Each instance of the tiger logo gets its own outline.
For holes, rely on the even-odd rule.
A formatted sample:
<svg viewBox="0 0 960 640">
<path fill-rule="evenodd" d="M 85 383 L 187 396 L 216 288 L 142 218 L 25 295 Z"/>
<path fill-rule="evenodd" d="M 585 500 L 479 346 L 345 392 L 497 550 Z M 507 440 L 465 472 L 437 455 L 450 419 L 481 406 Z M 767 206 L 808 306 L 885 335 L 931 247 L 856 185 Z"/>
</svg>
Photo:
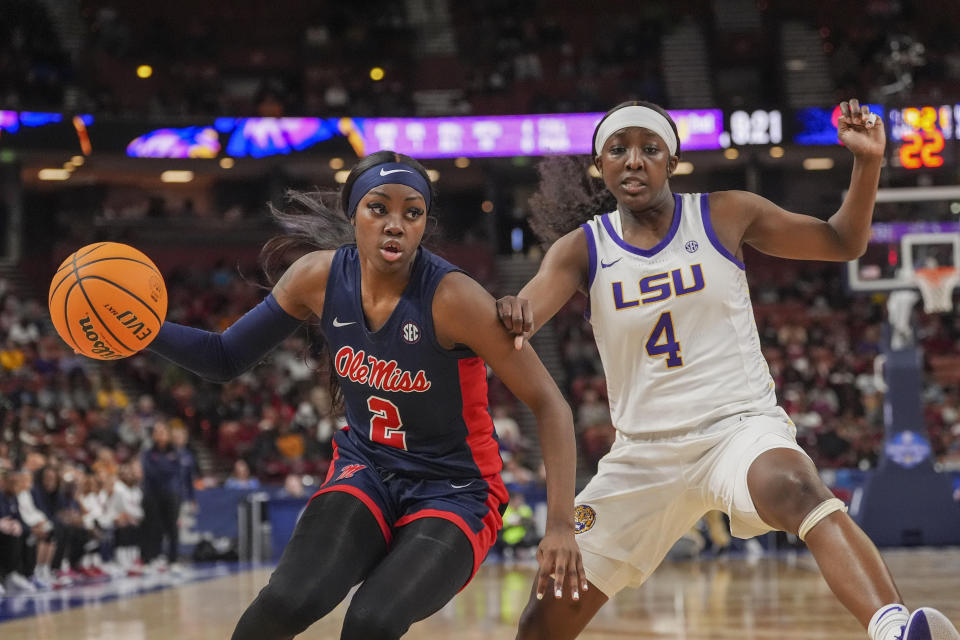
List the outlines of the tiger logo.
<svg viewBox="0 0 960 640">
<path fill-rule="evenodd" d="M 594 525 L 596 521 L 596 513 L 594 509 L 588 505 L 577 505 L 575 509 L 575 520 L 574 531 L 576 535 L 590 530 Z"/>
</svg>

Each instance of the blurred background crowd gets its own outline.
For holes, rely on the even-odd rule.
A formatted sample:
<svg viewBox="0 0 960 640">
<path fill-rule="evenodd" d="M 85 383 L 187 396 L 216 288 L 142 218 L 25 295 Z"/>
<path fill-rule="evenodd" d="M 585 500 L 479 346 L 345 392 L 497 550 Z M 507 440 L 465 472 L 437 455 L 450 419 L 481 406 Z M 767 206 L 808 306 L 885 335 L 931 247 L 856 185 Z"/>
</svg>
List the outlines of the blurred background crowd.
<svg viewBox="0 0 960 640">
<path fill-rule="evenodd" d="M 572 0 L 519 2 L 492 0 L 476 3 L 410 2 L 318 3 L 238 1 L 226 11 L 216 3 L 201 5 L 180 0 L 148 5 L 129 0 L 2 0 L 0 37 L 6 44 L 0 52 L 0 100 L 5 108 L 171 117 L 190 115 L 321 115 L 382 116 L 566 112 L 604 110 L 627 95 L 637 95 L 672 108 L 785 104 L 801 98 L 801 85 L 818 75 L 815 89 L 827 105 L 853 94 L 875 102 L 908 89 L 916 97 L 939 97 L 960 78 L 960 46 L 956 38 L 956 15 L 950 0 L 899 0 L 784 2 L 776 0 L 690 0 L 641 3 L 613 0 L 596 7 Z M 150 64 L 155 71 L 148 92 L 128 81 L 130 64 Z M 701 86 L 677 86 L 699 66 L 712 68 Z M 808 49 L 789 74 L 782 72 L 784 58 L 797 54 L 797 47 Z M 382 68 L 382 81 L 368 82 L 370 68 Z"/>
<path fill-rule="evenodd" d="M 0 0 L 0 109 L 78 112 L 160 122 L 191 116 L 374 116 L 500 114 L 596 111 L 636 96 L 674 108 L 831 105 L 853 95 L 872 101 L 949 98 L 960 80 L 959 15 L 949 0 L 899 0 L 784 2 L 772 0 L 684 0 L 677 2 L 605 2 L 603 9 L 574 0 L 537 1 L 312 3 L 239 0 L 230 4 L 117 0 Z M 255 258 L 258 246 L 273 232 L 263 202 L 281 202 L 284 188 L 312 186 L 322 179 L 288 175 L 275 165 L 263 165 L 252 177 L 208 182 L 189 192 L 133 180 L 76 184 L 59 191 L 29 185 L 24 190 L 23 260 L 0 270 L 0 587 L 16 592 L 178 566 L 178 522 L 194 507 L 195 491 L 215 487 L 246 489 L 277 485 L 289 496 L 309 497 L 330 465 L 332 433 L 344 424 L 331 402 L 316 333 L 308 326 L 256 368 L 226 385 L 207 383 L 149 353 L 105 364 L 77 356 L 56 336 L 46 314 L 45 289 L 57 261 L 87 241 L 108 239 L 130 242 L 149 252 L 163 269 L 170 298 L 169 320 L 222 331 L 265 295 Z M 783 262 L 748 252 L 746 263 L 763 350 L 777 385 L 778 399 L 797 425 L 799 442 L 822 469 L 872 469 L 882 454 L 884 396 L 873 369 L 884 340 L 885 295 L 850 294 L 838 265 Z M 497 295 L 516 292 L 518 265 L 535 265 L 541 253 L 525 221 L 536 176 L 528 159 L 490 160 L 472 184 L 440 181 L 442 209 L 463 214 L 441 219 L 440 249 Z M 580 483 L 588 479 L 613 440 L 603 374 L 581 297 L 565 307 L 536 346 L 573 405 L 580 453 Z M 960 316 L 915 314 L 917 337 L 925 353 L 924 415 L 938 469 L 960 470 Z M 503 386 L 491 378 L 491 411 L 502 445 L 505 480 L 515 492 L 506 546 L 529 546 L 533 514 L 522 498 L 542 489 L 542 471 L 533 423 Z M 811 202 L 810 188 L 782 173 L 765 174 L 764 193 L 784 204 Z M 924 205 L 881 206 L 877 220 L 924 219 Z M 820 178 L 820 213 L 837 201 L 846 175 Z M 726 172 L 715 179 L 726 188 L 752 187 L 751 180 Z M 131 81 L 132 67 L 149 65 L 150 76 Z"/>
</svg>

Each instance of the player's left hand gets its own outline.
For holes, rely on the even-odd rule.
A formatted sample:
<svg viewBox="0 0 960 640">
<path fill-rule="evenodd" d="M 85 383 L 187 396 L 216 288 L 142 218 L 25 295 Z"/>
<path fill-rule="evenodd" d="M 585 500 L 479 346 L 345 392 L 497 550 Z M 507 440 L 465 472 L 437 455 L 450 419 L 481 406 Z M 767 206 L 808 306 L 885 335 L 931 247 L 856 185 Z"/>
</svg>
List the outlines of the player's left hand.
<svg viewBox="0 0 960 640">
<path fill-rule="evenodd" d="M 508 295 L 501 298 L 496 301 L 498 315 L 504 327 L 514 336 L 514 345 L 516 350 L 521 350 L 525 339 L 529 339 L 533 329 L 533 313 L 528 299 Z"/>
<path fill-rule="evenodd" d="M 864 160 L 882 160 L 885 146 L 885 136 L 882 118 L 877 114 L 871 113 L 868 106 L 860 104 L 858 100 L 854 98 L 840 103 L 841 115 L 838 121 L 838 139 L 858 158 Z"/>
<path fill-rule="evenodd" d="M 551 529 L 549 526 L 538 547 L 537 558 L 540 566 L 536 586 L 537 600 L 542 599 L 547 591 L 552 587 L 554 598 L 561 599 L 566 591 L 574 601 L 579 600 L 581 591 L 586 591 L 588 586 L 580 552 L 572 530 Z"/>
</svg>

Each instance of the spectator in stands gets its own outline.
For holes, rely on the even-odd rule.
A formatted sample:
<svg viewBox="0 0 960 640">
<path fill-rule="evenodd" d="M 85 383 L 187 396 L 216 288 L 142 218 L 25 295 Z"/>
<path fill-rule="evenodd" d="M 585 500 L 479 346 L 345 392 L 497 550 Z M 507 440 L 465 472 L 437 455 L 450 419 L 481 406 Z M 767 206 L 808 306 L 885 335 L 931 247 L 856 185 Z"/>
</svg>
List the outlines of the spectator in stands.
<svg viewBox="0 0 960 640">
<path fill-rule="evenodd" d="M 495 430 L 499 438 L 500 444 L 502 449 L 510 452 L 516 452 L 525 448 L 526 443 L 520 431 L 520 427 L 516 420 L 512 417 L 509 406 L 501 404 L 493 406 L 492 417 Z"/>
<path fill-rule="evenodd" d="M 72 470 L 66 475 L 69 481 L 63 481 L 60 473 L 56 467 L 49 465 L 42 468 L 38 473 L 39 480 L 35 482 L 32 492 L 35 505 L 41 510 L 54 525 L 54 538 L 56 547 L 51 564 L 56 576 L 57 585 L 67 585 L 80 575 L 81 562 L 87 537 L 82 525 L 81 513 L 73 497 Z M 66 570 L 60 570 L 65 557 L 69 566 Z"/>
<path fill-rule="evenodd" d="M 258 433 L 252 445 L 251 460 L 256 471 L 261 477 L 269 472 L 271 464 L 280 456 L 276 445 L 279 421 L 278 411 L 273 406 L 264 406 L 261 410 L 261 418 L 258 423 Z"/>
<path fill-rule="evenodd" d="M 2 469 L 0 473 L 0 586 L 0 595 L 5 591 L 10 594 L 34 592 L 37 588 L 20 573 L 24 562 L 24 545 L 26 528 L 20 516 L 15 475 L 9 469 Z"/>
<path fill-rule="evenodd" d="M 301 498 L 305 496 L 305 489 L 302 478 L 299 474 L 291 473 L 285 477 L 282 490 L 279 495 L 282 497 L 293 498 Z"/>
<path fill-rule="evenodd" d="M 129 405 L 129 398 L 123 389 L 118 386 L 115 379 L 111 377 L 107 377 L 103 382 L 101 387 L 97 392 L 97 404 L 100 409 L 106 411 L 117 411 L 122 410 Z"/>
<path fill-rule="evenodd" d="M 116 563 L 130 575 L 139 575 L 140 549 L 142 537 L 141 524 L 144 518 L 143 496 L 136 470 L 136 462 L 131 462 L 120 467 L 119 476 L 115 479 L 112 493 L 110 497 L 110 509 L 114 516 L 115 531 Z"/>
<path fill-rule="evenodd" d="M 518 559 L 521 553 L 528 553 L 539 543 L 534 520 L 534 512 L 527 502 L 523 493 L 517 492 L 512 492 L 508 506 L 503 515 L 503 529 L 499 532 L 496 547 L 505 559 L 512 561 Z"/>
<path fill-rule="evenodd" d="M 51 565 L 56 548 L 56 543 L 54 537 L 54 525 L 50 518 L 35 505 L 32 492 L 33 480 L 33 474 L 29 468 L 25 468 L 17 475 L 18 483 L 17 499 L 21 518 L 29 532 L 28 543 L 32 539 L 36 548 L 35 553 L 35 569 L 33 573 L 33 583 L 40 588 L 49 588 L 54 583 L 54 577 Z"/>
<path fill-rule="evenodd" d="M 199 469 L 195 455 L 189 443 L 189 433 L 186 427 L 179 426 L 170 430 L 173 444 L 177 452 L 180 468 L 180 484 L 181 488 L 180 493 L 182 501 L 195 507 L 196 503 L 195 492 L 195 483 L 198 476 Z"/>
<path fill-rule="evenodd" d="M 106 508 L 106 496 L 101 493 L 99 480 L 94 474 L 87 473 L 80 475 L 76 489 L 76 500 L 80 508 L 82 525 L 87 534 L 79 571 L 86 577 L 100 579 L 106 575 L 102 568 L 103 558 L 101 551 L 113 527 L 112 518 Z"/>
<path fill-rule="evenodd" d="M 331 400 L 329 392 L 323 386 L 317 385 L 310 390 L 308 396 L 308 402 L 316 416 L 316 437 L 318 448 L 318 453 L 329 460 L 332 455 L 332 441 L 335 430 L 343 426 L 332 413 Z"/>
<path fill-rule="evenodd" d="M 233 473 L 225 482 L 224 487 L 230 489 L 257 489 L 261 487 L 258 479 L 251 476 L 249 466 L 244 459 L 239 459 L 235 461 L 233 468 Z"/>
<path fill-rule="evenodd" d="M 152 439 L 153 445 L 142 454 L 144 522 L 143 560 L 149 563 L 153 562 L 162 565 L 176 562 L 179 554 L 178 521 L 182 489 L 182 478 L 179 454 L 172 443 L 167 423 L 161 420 L 156 422 L 153 427 Z M 166 553 L 162 552 L 165 540 L 167 544 Z"/>
</svg>

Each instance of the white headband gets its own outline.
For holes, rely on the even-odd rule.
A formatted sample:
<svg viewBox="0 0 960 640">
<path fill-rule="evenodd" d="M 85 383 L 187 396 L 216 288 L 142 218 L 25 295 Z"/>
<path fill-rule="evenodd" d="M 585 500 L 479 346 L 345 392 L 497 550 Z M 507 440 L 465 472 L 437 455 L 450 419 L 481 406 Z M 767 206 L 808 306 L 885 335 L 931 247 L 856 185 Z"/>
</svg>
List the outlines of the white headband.
<svg viewBox="0 0 960 640">
<path fill-rule="evenodd" d="M 671 156 L 676 155 L 677 145 L 677 138 L 667 119 L 655 110 L 642 106 L 628 106 L 615 111 L 603 121 L 596 136 L 595 153 L 599 156 L 605 143 L 615 132 L 628 127 L 642 127 L 650 130 L 659 135 L 666 143 Z"/>
</svg>

